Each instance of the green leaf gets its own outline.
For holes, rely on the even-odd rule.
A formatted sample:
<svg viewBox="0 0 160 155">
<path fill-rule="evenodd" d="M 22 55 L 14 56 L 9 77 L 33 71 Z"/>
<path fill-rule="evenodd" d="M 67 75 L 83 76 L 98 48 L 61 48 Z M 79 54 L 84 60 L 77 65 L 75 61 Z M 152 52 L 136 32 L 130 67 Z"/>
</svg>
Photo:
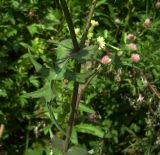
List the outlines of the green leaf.
<svg viewBox="0 0 160 155">
<path fill-rule="evenodd" d="M 43 151 L 44 150 L 40 148 L 38 149 L 28 149 L 25 153 L 25 155 L 42 155 Z"/>
<path fill-rule="evenodd" d="M 4 89 L 0 89 L 0 97 L 7 97 L 7 91 Z"/>
<path fill-rule="evenodd" d="M 28 51 L 29 49 L 29 55 L 30 59 L 36 70 L 38 72 L 42 69 L 42 65 L 36 61 L 34 59 L 30 52 L 29 48 Z"/>
<path fill-rule="evenodd" d="M 31 76 L 29 79 L 29 80 L 35 87 L 39 87 L 40 84 L 39 81 L 36 76 Z"/>
<path fill-rule="evenodd" d="M 95 126 L 90 124 L 78 124 L 80 125 L 76 125 L 75 128 L 77 132 L 79 132 L 91 134 L 99 137 L 102 138 L 104 137 L 104 131 L 102 131 L 102 130 L 99 126 Z"/>
<path fill-rule="evenodd" d="M 32 50 L 30 51 L 34 51 L 33 46 L 32 48 L 29 44 L 22 42 L 19 44 L 21 45 L 27 49 Z"/>
<path fill-rule="evenodd" d="M 56 55 L 58 60 L 65 58 L 68 56 L 69 56 L 69 53 L 70 55 L 72 48 L 73 50 L 73 47 L 71 39 L 69 39 L 61 41 L 56 49 Z"/>
<path fill-rule="evenodd" d="M 56 46 L 57 46 L 61 43 L 59 41 L 51 39 L 49 39 L 45 42 L 52 44 Z"/>
<path fill-rule="evenodd" d="M 68 150 L 67 155 L 88 155 L 88 153 L 86 149 L 74 146 L 72 147 Z"/>
<path fill-rule="evenodd" d="M 107 0 L 101 0 L 97 2 L 96 7 L 97 8 L 102 5 L 107 4 L 106 1 Z"/>
<path fill-rule="evenodd" d="M 86 61 L 86 60 L 90 60 L 94 57 L 95 53 L 98 48 L 98 46 L 96 45 L 93 45 L 86 47 L 81 50 L 77 53 L 76 54 L 74 57 L 75 58 L 82 63 Z"/>
<path fill-rule="evenodd" d="M 32 24 L 32 25 L 27 26 L 27 28 L 29 32 L 32 36 L 36 33 L 38 32 L 38 30 L 36 24 Z"/>
<path fill-rule="evenodd" d="M 20 6 L 19 2 L 15 0 L 11 0 L 12 4 L 12 6 L 14 9 L 18 9 Z"/>
<path fill-rule="evenodd" d="M 7 31 L 6 35 L 8 36 L 6 37 L 11 37 L 17 34 L 17 30 L 13 28 L 9 28 Z"/>
<path fill-rule="evenodd" d="M 72 131 L 71 138 L 71 142 L 74 144 L 78 144 L 78 141 L 77 132 L 74 126 Z"/>
<path fill-rule="evenodd" d="M 32 24 L 28 26 L 27 27 L 27 28 L 29 32 L 32 36 L 35 34 L 41 33 L 39 32 L 42 31 L 46 28 L 45 27 L 43 24 Z"/>
<path fill-rule="evenodd" d="M 66 72 L 64 74 L 65 79 L 70 80 L 68 81 L 74 80 L 72 81 L 76 81 L 80 83 L 84 83 L 94 72 L 94 70 L 90 71 L 89 71 L 86 73 L 76 73 L 69 70 L 66 70 Z"/>
<path fill-rule="evenodd" d="M 108 30 L 104 30 L 104 38 L 107 39 L 108 37 Z"/>
<path fill-rule="evenodd" d="M 89 71 L 85 73 L 78 73 L 74 74 L 76 75 L 76 81 L 81 82 L 79 83 L 84 83 L 93 73 L 95 71 L 91 70 L 93 71 Z"/>
<path fill-rule="evenodd" d="M 51 142 L 53 148 L 58 150 L 63 151 L 64 142 L 65 141 L 55 136 L 54 137 Z"/>
<path fill-rule="evenodd" d="M 143 80 L 137 79 L 137 83 L 138 87 L 140 90 L 141 91 L 145 90 L 144 89 L 144 85 L 142 81 Z"/>
<path fill-rule="evenodd" d="M 79 110 L 85 112 L 91 113 L 95 113 L 96 112 L 92 109 L 81 103 L 79 106 Z"/>
<path fill-rule="evenodd" d="M 56 96 L 56 91 L 54 87 L 51 83 L 51 81 L 47 81 L 44 86 L 36 91 L 29 93 L 24 94 L 23 97 L 30 98 L 28 97 L 37 98 L 44 98 L 45 100 L 45 102 L 49 102 L 55 98 Z"/>
</svg>

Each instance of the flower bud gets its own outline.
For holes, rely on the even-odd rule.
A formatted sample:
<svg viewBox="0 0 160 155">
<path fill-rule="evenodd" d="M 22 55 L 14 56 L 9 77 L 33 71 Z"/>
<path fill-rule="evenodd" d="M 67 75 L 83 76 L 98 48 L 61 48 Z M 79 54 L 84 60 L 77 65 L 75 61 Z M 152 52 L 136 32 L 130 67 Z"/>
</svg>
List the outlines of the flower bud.
<svg viewBox="0 0 160 155">
<path fill-rule="evenodd" d="M 97 115 L 93 113 L 88 113 L 87 115 L 87 119 L 90 121 L 96 121 L 97 117 Z"/>
<path fill-rule="evenodd" d="M 136 51 L 137 49 L 137 47 L 135 43 L 131 43 L 127 45 L 129 49 L 130 48 L 132 51 Z"/>
<path fill-rule="evenodd" d="M 120 24 L 121 22 L 119 18 L 116 18 L 115 21 L 116 24 Z"/>
<path fill-rule="evenodd" d="M 122 56 L 123 55 L 123 51 L 118 51 L 117 55 L 120 56 Z"/>
<path fill-rule="evenodd" d="M 98 21 L 92 20 L 91 21 L 91 25 L 94 27 L 99 25 Z"/>
<path fill-rule="evenodd" d="M 128 34 L 127 37 L 129 40 L 134 39 L 134 35 L 132 34 Z"/>
<path fill-rule="evenodd" d="M 131 58 L 132 62 L 136 62 L 140 61 L 140 57 L 139 54 L 137 54 L 133 53 L 131 56 Z"/>
<path fill-rule="evenodd" d="M 68 81 L 69 80 L 65 79 L 64 78 L 63 83 L 64 88 L 66 88 L 68 83 Z"/>
<path fill-rule="evenodd" d="M 106 55 L 102 57 L 100 61 L 102 64 L 107 64 L 111 62 L 111 59 Z"/>
<path fill-rule="evenodd" d="M 158 10 L 160 7 L 160 2 L 157 2 L 155 5 L 155 6 Z"/>
<path fill-rule="evenodd" d="M 145 25 L 143 26 L 147 28 L 148 27 L 151 25 L 151 22 L 149 18 L 148 18 L 144 21 L 143 25 Z"/>
</svg>

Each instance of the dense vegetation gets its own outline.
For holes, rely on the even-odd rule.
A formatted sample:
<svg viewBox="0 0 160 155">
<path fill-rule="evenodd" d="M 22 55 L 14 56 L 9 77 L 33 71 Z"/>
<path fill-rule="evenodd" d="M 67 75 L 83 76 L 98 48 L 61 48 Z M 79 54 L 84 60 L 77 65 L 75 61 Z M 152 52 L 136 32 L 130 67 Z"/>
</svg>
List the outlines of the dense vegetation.
<svg viewBox="0 0 160 155">
<path fill-rule="evenodd" d="M 97 0 L 84 48 L 83 48 L 75 54 L 71 38 L 61 3 L 57 0 L 1 0 L 0 3 L 0 155 L 19 155 L 23 154 L 28 155 L 60 155 L 65 138 L 65 134 L 70 116 L 74 82 L 79 82 L 79 103 L 74 118 L 74 124 L 71 137 L 71 143 L 69 147 L 68 155 L 84 155 L 88 153 L 95 155 L 155 155 L 160 154 L 160 43 L 160 3 L 155 0 Z M 67 4 L 69 8 L 75 28 L 74 27 L 78 42 L 80 42 L 87 19 L 88 13 L 92 5 L 92 0 L 67 0 Z M 81 64 L 81 73 L 76 73 L 75 68 L 75 61 Z"/>
</svg>

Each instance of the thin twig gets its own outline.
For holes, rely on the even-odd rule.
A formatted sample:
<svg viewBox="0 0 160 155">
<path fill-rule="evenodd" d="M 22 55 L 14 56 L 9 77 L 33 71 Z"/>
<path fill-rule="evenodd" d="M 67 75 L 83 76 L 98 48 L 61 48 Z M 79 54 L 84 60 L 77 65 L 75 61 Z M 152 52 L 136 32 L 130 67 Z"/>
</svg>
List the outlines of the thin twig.
<svg viewBox="0 0 160 155">
<path fill-rule="evenodd" d="M 150 85 L 152 84 L 148 83 L 148 86 L 150 90 L 154 93 L 159 100 L 160 100 L 160 94 L 155 87 L 155 85 Z"/>
<path fill-rule="evenodd" d="M 147 79 L 143 72 L 141 72 L 142 76 L 142 78 L 146 81 L 147 85 L 150 90 L 151 91 L 155 94 L 158 99 L 160 100 L 160 94 L 157 89 L 156 86 L 151 84 Z"/>
<path fill-rule="evenodd" d="M 93 79 L 98 73 L 100 71 L 100 67 L 102 66 L 98 66 L 98 67 L 94 72 L 83 85 L 80 86 L 80 88 L 77 99 L 76 108 L 77 109 L 78 109 L 81 99 L 82 95 L 87 87 Z"/>
<path fill-rule="evenodd" d="M 2 135 L 4 131 L 5 126 L 3 125 L 5 124 L 0 124 L 0 140 L 2 137 Z"/>
<path fill-rule="evenodd" d="M 93 15 L 96 4 L 96 0 L 93 0 L 92 3 L 92 5 L 90 11 L 88 15 L 87 22 L 83 32 L 82 38 L 80 43 L 80 47 L 83 48 L 87 37 L 88 32 L 90 25 L 91 19 Z"/>
</svg>

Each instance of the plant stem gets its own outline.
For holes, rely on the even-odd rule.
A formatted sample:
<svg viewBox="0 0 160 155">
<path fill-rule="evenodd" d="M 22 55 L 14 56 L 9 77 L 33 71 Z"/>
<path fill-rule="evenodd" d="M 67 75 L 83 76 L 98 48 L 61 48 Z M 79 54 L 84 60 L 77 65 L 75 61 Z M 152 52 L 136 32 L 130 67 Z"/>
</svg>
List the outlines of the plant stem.
<svg viewBox="0 0 160 155">
<path fill-rule="evenodd" d="M 25 150 L 25 154 L 27 154 L 27 152 L 29 144 L 29 135 L 30 131 L 28 129 L 26 135 Z M 30 125 L 30 120 L 28 125 L 29 127 Z"/>
<path fill-rule="evenodd" d="M 64 14 L 68 25 L 72 41 L 74 48 L 74 52 L 78 52 L 81 48 L 82 49 L 85 43 L 85 41 L 87 37 L 88 30 L 90 26 L 90 23 L 93 13 L 96 3 L 96 0 L 93 0 L 91 8 L 88 16 L 87 23 L 84 30 L 80 44 L 80 47 L 79 47 L 75 33 L 73 24 L 71 16 L 65 0 L 60 0 L 62 9 L 63 9 Z M 68 125 L 66 133 L 66 137 L 64 146 L 63 150 L 63 154 L 66 154 L 67 151 L 69 146 L 70 140 L 71 135 L 73 126 L 74 124 L 76 112 L 77 109 L 76 109 L 78 94 L 79 87 L 79 83 L 75 81 L 74 84 L 73 91 L 71 107 L 71 114 L 70 116 Z M 76 73 L 80 73 L 81 68 L 81 64 L 77 63 L 79 62 L 77 60 L 75 63 L 75 71 Z"/>
<path fill-rule="evenodd" d="M 77 98 L 78 94 L 79 84 L 78 82 L 74 82 L 74 86 L 73 91 L 71 107 L 71 112 L 69 120 L 67 129 L 66 133 L 66 137 L 63 150 L 63 154 L 65 154 L 67 152 L 70 141 L 70 137 L 72 132 L 72 130 L 74 123 L 74 119 L 76 118 L 74 118 L 76 111 L 76 106 Z M 78 52 L 79 51 L 79 47 L 78 43 L 74 29 L 74 28 L 71 16 L 65 0 L 60 0 L 62 9 L 63 9 L 64 14 L 68 25 L 72 41 L 74 48 L 74 52 Z M 81 65 L 76 61 L 75 64 L 75 72 L 78 73 L 79 73 L 81 69 Z"/>
<path fill-rule="evenodd" d="M 67 6 L 67 4 L 65 0 L 60 0 L 61 4 L 61 6 L 63 10 L 66 20 L 66 21 L 68 25 L 72 41 L 74 48 L 74 52 L 78 52 L 79 48 L 78 42 L 76 36 L 73 23 L 71 16 L 71 15 Z"/>
<path fill-rule="evenodd" d="M 62 132 L 64 135 L 65 133 L 62 128 L 58 123 L 55 117 L 51 107 L 50 103 L 46 103 L 48 109 L 51 119 L 54 123 L 58 130 Z"/>
<path fill-rule="evenodd" d="M 78 96 L 79 84 L 78 82 L 74 82 L 74 86 L 72 94 L 73 94 L 72 99 L 71 110 L 71 114 L 69 120 L 68 127 L 66 132 L 66 136 L 63 153 L 65 154 L 67 151 L 69 146 L 71 134 L 72 133 L 72 129 L 74 125 L 75 118 L 76 112 L 77 98 Z M 76 64 L 75 69 L 77 73 L 79 73 L 81 68 L 81 65 L 76 62 Z"/>
</svg>

